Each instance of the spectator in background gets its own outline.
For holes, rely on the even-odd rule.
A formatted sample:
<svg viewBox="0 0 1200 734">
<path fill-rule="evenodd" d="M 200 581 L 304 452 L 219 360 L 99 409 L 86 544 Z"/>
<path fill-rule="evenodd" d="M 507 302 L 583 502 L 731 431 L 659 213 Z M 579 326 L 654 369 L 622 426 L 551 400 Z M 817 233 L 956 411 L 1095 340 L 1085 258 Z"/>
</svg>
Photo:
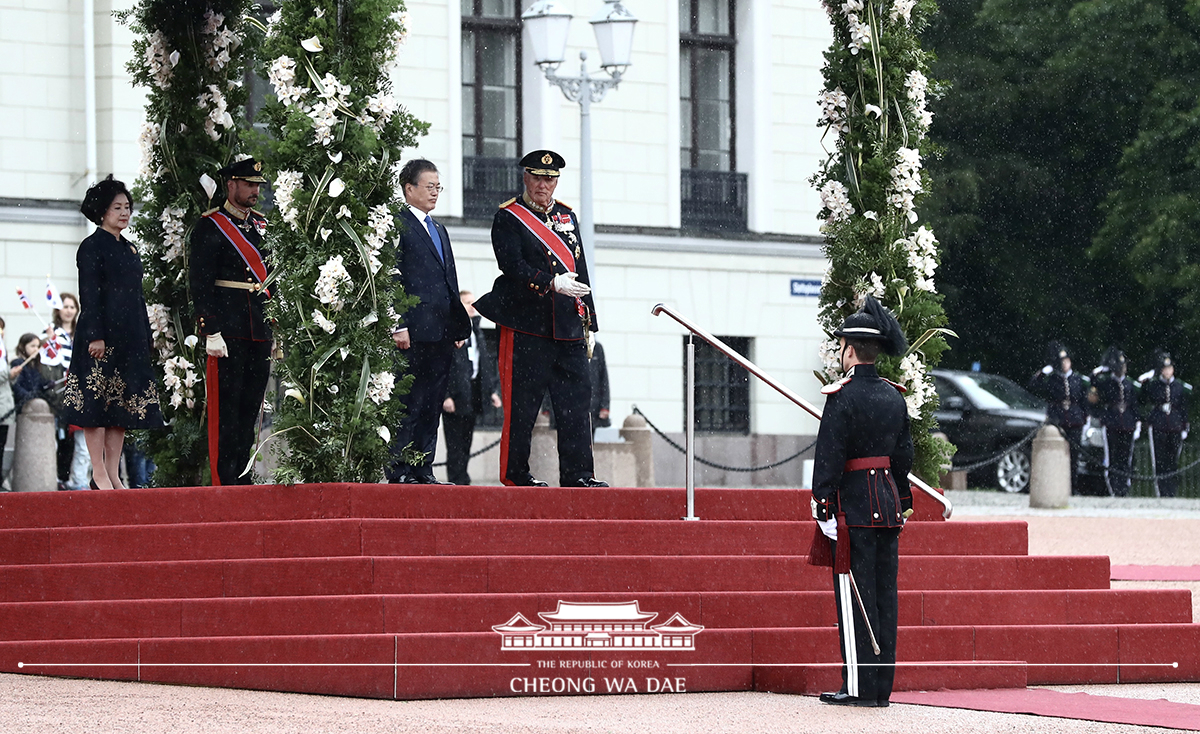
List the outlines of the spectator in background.
<svg viewBox="0 0 1200 734">
<path fill-rule="evenodd" d="M 10 368 L 8 361 L 8 354 L 3 338 L 5 326 L 4 320 L 0 317 L 0 481 L 0 489 L 10 490 L 11 486 L 3 471 L 3 460 L 10 426 L 15 424 L 15 403 L 12 382 L 23 370 L 19 368 Z"/>
<path fill-rule="evenodd" d="M 40 371 L 37 364 L 32 364 L 37 360 L 41 343 L 39 336 L 30 332 L 20 336 L 16 356 L 11 360 L 10 378 L 12 382 L 16 413 L 19 414 L 29 400 L 36 398 L 43 398 L 50 402 L 50 393 L 53 385 Z"/>
<path fill-rule="evenodd" d="M 39 368 L 46 377 L 56 383 L 62 382 L 70 368 L 75 327 L 80 308 L 78 298 L 73 293 L 62 293 L 60 297 L 63 305 L 52 312 L 53 326 L 47 328 L 47 342 L 53 341 L 52 348 L 43 350 Z M 73 490 L 86 489 L 89 480 L 90 460 L 82 432 L 57 420 L 56 425 L 57 449 L 57 470 L 60 487 Z"/>
<path fill-rule="evenodd" d="M 467 470 L 476 419 L 484 412 L 485 400 L 498 409 L 502 404 L 499 394 L 499 383 L 496 358 L 488 353 L 481 327 L 481 318 L 472 306 L 473 294 L 463 289 L 460 293 L 461 301 L 471 319 L 472 331 L 464 347 L 453 352 L 446 397 L 443 404 L 442 420 L 446 443 L 447 475 L 452 484 L 469 485 L 471 481 Z"/>
</svg>

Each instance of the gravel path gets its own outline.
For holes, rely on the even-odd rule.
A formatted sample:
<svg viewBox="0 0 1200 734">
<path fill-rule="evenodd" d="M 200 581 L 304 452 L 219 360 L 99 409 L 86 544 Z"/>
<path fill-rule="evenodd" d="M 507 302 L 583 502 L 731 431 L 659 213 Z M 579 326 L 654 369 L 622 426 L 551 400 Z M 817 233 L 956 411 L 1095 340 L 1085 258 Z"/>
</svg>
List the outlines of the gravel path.
<svg viewBox="0 0 1200 734">
<path fill-rule="evenodd" d="M 402 732 L 442 733 L 585 734 L 648 732 L 667 734 L 770 732 L 776 734 L 819 732 L 823 734 L 899 733 L 950 734 L 1052 732 L 1088 734 L 1168 731 L 1160 728 L 894 704 L 890 709 L 844 709 L 822 705 L 813 697 L 750 693 L 484 699 L 403 702 L 11 675 L 0 675 L 0 732 L 82 732 L 211 734 L 215 732 L 300 734 Z M 1200 501 L 1111 500 L 1100 498 L 1076 498 L 1068 510 L 1029 510 L 1026 497 L 976 492 L 954 492 L 955 520 L 1012 519 L 1029 522 L 1031 555 L 1107 554 L 1114 564 L 1200 565 Z M 1055 690 L 1144 699 L 1162 699 L 1200 705 L 1200 684 L 1055 686 Z M 1115 582 L 1119 588 L 1192 588 L 1195 600 L 1200 583 Z"/>
</svg>

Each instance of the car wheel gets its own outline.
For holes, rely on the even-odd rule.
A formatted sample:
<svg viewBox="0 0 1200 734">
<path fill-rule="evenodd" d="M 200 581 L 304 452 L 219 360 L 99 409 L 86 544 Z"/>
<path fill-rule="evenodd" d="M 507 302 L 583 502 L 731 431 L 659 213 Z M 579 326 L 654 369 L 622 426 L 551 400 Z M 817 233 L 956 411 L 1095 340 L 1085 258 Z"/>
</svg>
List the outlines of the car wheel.
<svg viewBox="0 0 1200 734">
<path fill-rule="evenodd" d="M 1022 449 L 1014 449 L 998 460 L 996 467 L 996 481 L 1000 490 L 1010 493 L 1017 493 L 1028 492 L 1031 472 L 1031 459 L 1029 453 Z"/>
</svg>

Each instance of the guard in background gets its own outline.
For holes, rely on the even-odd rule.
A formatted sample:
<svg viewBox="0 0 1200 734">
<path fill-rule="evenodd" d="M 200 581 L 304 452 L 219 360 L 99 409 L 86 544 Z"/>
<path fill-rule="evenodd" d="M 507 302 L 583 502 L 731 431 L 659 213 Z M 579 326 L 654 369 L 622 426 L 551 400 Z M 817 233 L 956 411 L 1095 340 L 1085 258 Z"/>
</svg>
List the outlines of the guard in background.
<svg viewBox="0 0 1200 734">
<path fill-rule="evenodd" d="M 1159 476 L 1177 471 L 1183 441 L 1187 438 L 1189 427 L 1188 398 L 1193 386 L 1176 378 L 1174 364 L 1169 353 L 1159 351 L 1156 356 L 1154 369 L 1140 376 L 1142 403 L 1144 407 L 1153 464 L 1153 472 L 1156 477 L 1155 485 L 1157 497 L 1176 497 L 1178 476 Z"/>
<path fill-rule="evenodd" d="M 252 483 L 250 476 L 240 477 L 250 459 L 271 367 L 272 330 L 263 310 L 270 293 L 262 285 L 268 276 L 265 253 L 261 248 L 267 221 L 263 214 L 252 209 L 259 199 L 260 185 L 267 182 L 262 175 L 262 165 L 249 157 L 223 168 L 218 174 L 225 178 L 226 203 L 205 213 L 195 227 L 190 240 L 190 283 L 193 309 L 198 325 L 198 334 L 206 339 L 207 365 L 205 384 L 210 462 L 213 486 Z"/>
<path fill-rule="evenodd" d="M 525 190 L 521 195 L 502 204 L 495 216 L 491 232 L 493 247 L 501 274 L 490 291 L 475 302 L 475 309 L 500 327 L 498 364 L 504 413 L 500 451 L 500 478 L 508 486 L 546 486 L 546 482 L 531 476 L 529 465 L 532 430 L 544 395 L 549 391 L 556 419 L 561 486 L 600 487 L 609 485 L 594 478 L 590 413 L 591 383 L 588 363 L 590 334 L 598 328 L 576 217 L 569 207 L 552 198 L 565 160 L 553 151 L 537 150 L 521 158 Z"/>
<path fill-rule="evenodd" d="M 1029 390 L 1047 401 L 1047 423 L 1058 426 L 1069 442 L 1070 450 L 1072 494 L 1078 494 L 1078 467 L 1083 428 L 1087 420 L 1087 398 L 1090 387 L 1090 379 L 1073 372 L 1071 358 L 1066 348 L 1058 342 L 1052 342 L 1048 348 L 1048 363 L 1030 379 Z"/>
<path fill-rule="evenodd" d="M 1127 374 L 1127 360 L 1125 354 L 1117 347 L 1110 347 L 1104 354 L 1101 365 L 1093 371 L 1092 388 L 1089 398 L 1094 394 L 1102 421 L 1105 452 L 1105 476 L 1110 495 L 1122 497 L 1128 496 L 1133 466 L 1133 446 L 1140 433 L 1141 427 L 1138 402 L 1138 386 Z"/>
<path fill-rule="evenodd" d="M 903 387 L 880 378 L 873 363 L 880 352 L 899 357 L 907 348 L 906 340 L 896 319 L 872 297 L 868 295 L 861 311 L 847 318 L 835 335 L 840 338 L 844 378 L 821 389 L 827 398 L 815 448 L 812 511 L 821 532 L 814 535 L 810 563 L 833 566 L 844 684 L 837 693 L 821 693 L 820 701 L 831 704 L 870 707 L 888 707 L 894 679 L 898 614 L 898 543 L 901 530 L 912 510 L 912 494 L 907 478 L 912 466 L 914 451 Z"/>
</svg>

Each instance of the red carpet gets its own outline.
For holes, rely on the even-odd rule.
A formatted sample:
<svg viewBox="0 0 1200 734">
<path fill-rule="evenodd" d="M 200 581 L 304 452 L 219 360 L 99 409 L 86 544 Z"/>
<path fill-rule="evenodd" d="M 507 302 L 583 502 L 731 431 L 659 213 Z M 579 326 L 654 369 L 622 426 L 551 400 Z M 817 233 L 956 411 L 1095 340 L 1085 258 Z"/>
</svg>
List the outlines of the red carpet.
<svg viewBox="0 0 1200 734">
<path fill-rule="evenodd" d="M 1200 706 L 1173 702 L 1162 699 L 1149 700 L 1101 696 L 1084 693 L 1070 693 L 1041 689 L 999 689 L 995 690 L 958 690 L 893 693 L 891 702 L 921 705 L 1074 719 L 1188 730 L 1200 729 Z"/>
<path fill-rule="evenodd" d="M 1131 565 L 1113 565 L 1111 569 L 1111 580 L 1118 580 L 1141 581 L 1145 580 L 1160 581 L 1200 581 L 1200 566 Z"/>
</svg>

